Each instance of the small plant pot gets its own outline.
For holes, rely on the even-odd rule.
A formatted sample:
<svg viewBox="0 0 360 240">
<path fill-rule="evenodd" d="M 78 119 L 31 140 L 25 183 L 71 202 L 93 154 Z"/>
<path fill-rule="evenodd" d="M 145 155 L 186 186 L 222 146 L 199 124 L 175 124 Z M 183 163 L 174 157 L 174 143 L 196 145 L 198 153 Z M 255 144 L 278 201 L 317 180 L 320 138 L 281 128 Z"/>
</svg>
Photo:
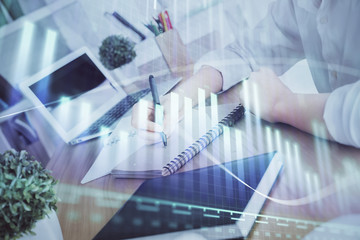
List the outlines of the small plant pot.
<svg viewBox="0 0 360 240">
<path fill-rule="evenodd" d="M 49 217 L 45 216 L 45 218 L 38 221 L 37 220 L 35 227 L 31 230 L 37 234 L 35 235 L 31 235 L 29 234 L 24 236 L 19 239 L 22 240 L 63 240 L 63 237 L 59 221 L 57 215 L 55 211 L 52 211 L 49 215 Z"/>
<path fill-rule="evenodd" d="M 54 187 L 58 182 L 50 175 L 50 171 L 43 168 L 39 162 L 37 161 L 24 150 L 18 151 L 12 149 L 0 154 L 0 168 L 1 172 L 0 177 L 0 196 L 1 214 L 0 221 L 1 225 L 0 236 L 1 239 L 16 239 L 25 234 L 29 234 L 26 239 L 62 239 L 62 235 L 56 213 L 51 211 L 57 209 L 56 204 L 58 200 Z M 37 237 L 32 237 L 31 232 L 36 233 Z M 50 219 L 48 216 L 48 208 L 50 211 Z"/>
</svg>

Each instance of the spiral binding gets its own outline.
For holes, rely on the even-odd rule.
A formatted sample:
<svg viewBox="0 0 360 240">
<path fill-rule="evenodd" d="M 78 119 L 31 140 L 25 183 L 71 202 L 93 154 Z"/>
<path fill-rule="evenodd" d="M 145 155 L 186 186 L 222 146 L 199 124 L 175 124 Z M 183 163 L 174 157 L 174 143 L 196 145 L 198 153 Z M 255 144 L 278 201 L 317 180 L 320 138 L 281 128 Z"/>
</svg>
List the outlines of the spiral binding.
<svg viewBox="0 0 360 240">
<path fill-rule="evenodd" d="M 235 109 L 210 130 L 196 141 L 190 146 L 182 152 L 165 166 L 163 168 L 162 173 L 163 177 L 174 173 L 183 166 L 190 160 L 194 157 L 202 150 L 224 132 L 224 126 L 231 127 L 244 116 L 245 109 L 240 103 Z"/>
</svg>

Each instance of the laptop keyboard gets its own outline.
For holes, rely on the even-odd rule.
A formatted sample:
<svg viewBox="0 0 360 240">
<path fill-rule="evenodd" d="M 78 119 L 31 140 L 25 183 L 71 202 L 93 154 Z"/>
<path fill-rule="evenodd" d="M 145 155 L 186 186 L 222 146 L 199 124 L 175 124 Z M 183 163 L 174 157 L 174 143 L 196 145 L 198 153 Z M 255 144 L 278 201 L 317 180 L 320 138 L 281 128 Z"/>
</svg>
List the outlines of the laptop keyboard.
<svg viewBox="0 0 360 240">
<path fill-rule="evenodd" d="M 118 103 L 106 113 L 99 119 L 92 124 L 88 129 L 81 134 L 78 138 L 96 134 L 103 130 L 104 128 L 108 128 L 112 126 L 112 124 L 125 114 L 128 110 L 132 108 L 132 106 L 138 102 L 139 100 L 150 92 L 150 88 L 146 88 L 148 89 L 141 90 L 127 96 Z"/>
</svg>

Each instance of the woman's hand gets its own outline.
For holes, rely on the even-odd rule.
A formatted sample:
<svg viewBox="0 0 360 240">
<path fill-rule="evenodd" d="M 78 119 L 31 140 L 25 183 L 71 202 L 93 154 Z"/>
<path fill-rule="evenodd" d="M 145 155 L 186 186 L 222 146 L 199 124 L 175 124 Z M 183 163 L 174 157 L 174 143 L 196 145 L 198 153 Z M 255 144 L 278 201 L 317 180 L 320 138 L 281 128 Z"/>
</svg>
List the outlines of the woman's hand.
<svg viewBox="0 0 360 240">
<path fill-rule="evenodd" d="M 160 102 L 163 108 L 164 112 L 163 127 L 154 122 L 154 104 L 150 101 L 144 101 L 142 100 L 133 107 L 132 116 L 132 126 L 139 129 L 139 133 L 149 144 L 159 142 L 161 141 L 160 132 L 164 132 L 169 138 L 178 123 L 183 117 L 184 113 L 184 105 L 185 97 L 191 101 L 192 106 L 196 105 L 198 100 L 198 90 L 201 89 L 205 91 L 205 97 L 209 97 L 211 92 L 219 92 L 222 88 L 222 76 L 220 72 L 209 66 L 203 66 L 196 74 L 191 77 L 181 81 L 170 94 L 160 97 Z"/>
<path fill-rule="evenodd" d="M 329 93 L 315 94 L 298 94 L 294 93 L 286 86 L 282 82 L 272 70 L 265 68 L 261 68 L 259 72 L 253 72 L 250 76 L 248 81 L 243 82 L 243 87 L 240 94 L 240 98 L 245 107 L 258 116 L 270 122 L 280 122 L 288 124 L 309 133 L 323 138 L 332 140 L 323 118 L 325 104 L 329 96 Z M 323 129 L 323 131 L 316 130 L 318 129 Z M 317 125 L 316 129 L 313 128 Z"/>
<path fill-rule="evenodd" d="M 161 97 L 160 98 L 161 107 L 163 108 L 163 124 L 162 126 L 157 123 L 155 123 L 154 118 L 155 109 L 152 101 L 148 101 L 142 100 L 135 105 L 132 110 L 132 123 L 133 127 L 139 129 L 138 133 L 140 137 L 144 139 L 148 144 L 156 143 L 162 141 L 161 137 L 159 133 L 164 132 L 168 139 L 171 135 L 171 134 L 175 128 L 176 124 L 182 119 L 183 115 L 183 102 L 174 94 L 168 94 Z"/>
<path fill-rule="evenodd" d="M 240 98 L 246 109 L 248 109 L 256 115 L 267 121 L 272 122 L 279 122 L 283 121 L 283 115 L 286 108 L 286 104 L 291 102 L 295 100 L 295 94 L 286 86 L 282 82 L 278 77 L 271 69 L 265 68 L 260 68 L 259 72 L 254 72 L 250 75 L 248 80 L 243 82 L 243 87 L 240 94 Z"/>
</svg>

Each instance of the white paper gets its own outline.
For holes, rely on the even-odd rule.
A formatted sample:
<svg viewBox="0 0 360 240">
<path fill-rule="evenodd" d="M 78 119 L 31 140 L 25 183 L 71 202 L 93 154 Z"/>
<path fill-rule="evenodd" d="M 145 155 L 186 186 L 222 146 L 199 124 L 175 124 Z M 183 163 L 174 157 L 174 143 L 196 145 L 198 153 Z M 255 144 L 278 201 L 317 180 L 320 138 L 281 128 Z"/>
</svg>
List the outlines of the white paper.
<svg viewBox="0 0 360 240">
<path fill-rule="evenodd" d="M 183 151 L 202 135 L 206 133 L 206 127 L 200 127 L 200 125 L 211 126 L 211 120 L 207 115 L 199 116 L 199 111 L 194 110 L 185 114 L 184 121 L 181 122 L 168 139 L 168 144 L 165 148 L 161 142 L 147 146 L 144 140 L 137 136 L 137 130 L 131 127 L 131 116 L 122 119 L 107 140 L 104 141 L 104 147 L 88 172 L 80 183 L 85 183 L 93 180 L 108 174 L 115 168 L 127 172 L 141 172 L 154 170 L 158 171 L 171 160 Z"/>
<path fill-rule="evenodd" d="M 83 184 L 101 177 L 110 173 L 112 169 L 122 162 L 126 160 L 128 156 L 135 152 L 140 148 L 145 145 L 145 142 L 140 139 L 136 137 L 136 132 L 131 126 L 131 116 L 129 116 L 120 120 L 117 126 L 113 132 L 105 142 L 104 147 L 87 173 L 81 182 Z"/>
<path fill-rule="evenodd" d="M 139 150 L 128 156 L 127 160 L 120 163 L 115 169 L 127 172 L 138 171 L 142 172 L 149 171 L 157 171 L 162 170 L 162 168 L 179 154 L 192 144 L 193 142 L 206 133 L 206 128 L 200 128 L 199 125 L 203 123 L 210 123 L 210 119 L 207 115 L 203 116 L 199 116 L 199 111 L 193 109 L 192 114 L 192 122 L 186 121 L 181 121 L 178 126 L 171 135 L 168 140 L 168 144 L 165 148 L 162 143 L 162 142 L 151 145 L 145 145 L 139 149 Z"/>
<path fill-rule="evenodd" d="M 145 141 L 138 136 L 138 130 L 131 126 L 131 116 L 122 119 L 107 140 L 104 141 L 104 147 L 88 172 L 81 182 L 82 184 L 93 180 L 108 174 L 113 170 L 122 171 L 124 175 L 119 177 L 146 177 L 146 175 L 159 174 L 163 167 L 208 131 L 213 125 L 210 117 L 212 112 L 211 107 L 195 110 L 185 111 L 183 120 L 181 121 L 168 139 L 168 144 L 165 148 L 161 142 L 150 145 L 146 145 Z M 218 109 L 215 105 L 216 112 L 219 110 L 219 114 L 216 114 L 216 118 L 226 116 L 229 112 L 229 106 L 223 107 Z"/>
</svg>

